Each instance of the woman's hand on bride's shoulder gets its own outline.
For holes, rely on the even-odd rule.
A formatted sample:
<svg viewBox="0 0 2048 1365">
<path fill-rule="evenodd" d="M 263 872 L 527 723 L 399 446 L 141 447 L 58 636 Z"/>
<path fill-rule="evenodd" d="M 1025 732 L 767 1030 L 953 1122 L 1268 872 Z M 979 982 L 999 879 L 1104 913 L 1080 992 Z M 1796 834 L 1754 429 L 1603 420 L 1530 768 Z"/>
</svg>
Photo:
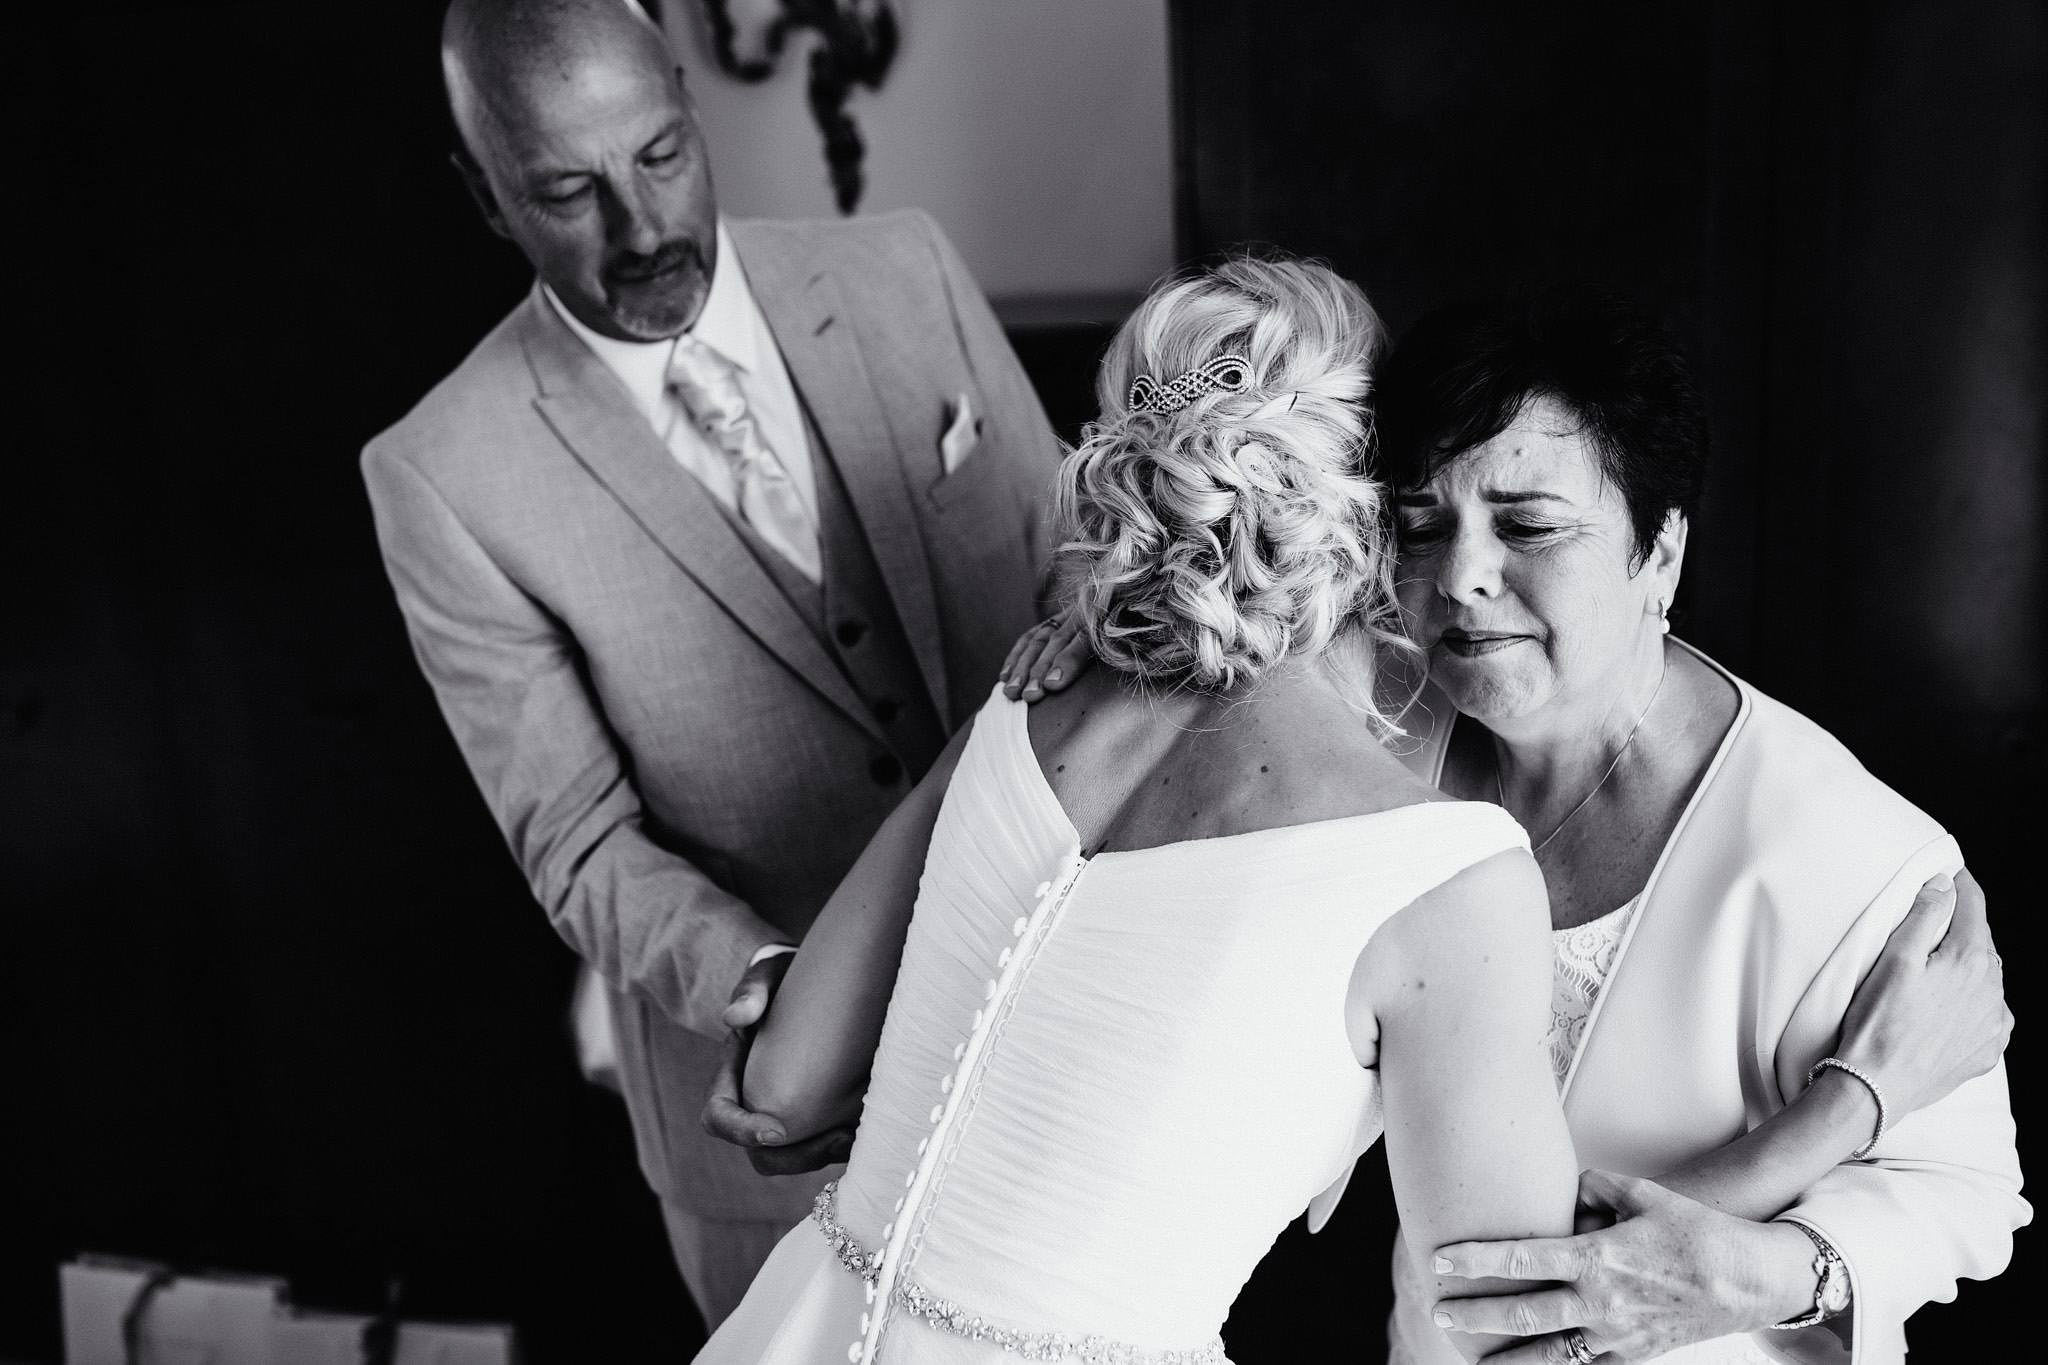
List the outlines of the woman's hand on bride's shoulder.
<svg viewBox="0 0 2048 1365">
<path fill-rule="evenodd" d="M 1070 612 L 1036 623 L 1014 643 L 1000 673 L 1005 695 L 1012 700 L 1021 698 L 1029 703 L 1065 689 L 1095 660 L 1076 613 Z"/>
<path fill-rule="evenodd" d="M 1942 1099 L 1961 1084 L 1993 1069 L 2004 1051 L 2015 1022 L 2004 998 L 2002 964 L 1991 937 L 1983 891 L 1965 869 L 1952 880 L 1940 876 L 1925 884 L 1853 998 L 1845 1015 L 1837 1057 L 1874 1077 L 1893 1120 Z"/>
</svg>

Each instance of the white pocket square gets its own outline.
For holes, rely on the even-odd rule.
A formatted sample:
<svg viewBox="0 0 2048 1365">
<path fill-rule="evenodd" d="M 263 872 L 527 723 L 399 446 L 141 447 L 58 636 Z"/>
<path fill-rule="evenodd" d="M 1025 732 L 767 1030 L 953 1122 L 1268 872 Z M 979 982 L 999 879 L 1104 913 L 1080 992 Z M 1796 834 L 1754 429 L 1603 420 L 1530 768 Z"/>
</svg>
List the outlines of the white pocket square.
<svg viewBox="0 0 2048 1365">
<path fill-rule="evenodd" d="M 960 467 L 978 447 L 981 425 L 980 419 L 973 409 L 969 395 L 963 391 L 955 399 L 949 424 L 941 439 L 942 470 L 944 474 L 950 474 Z"/>
</svg>

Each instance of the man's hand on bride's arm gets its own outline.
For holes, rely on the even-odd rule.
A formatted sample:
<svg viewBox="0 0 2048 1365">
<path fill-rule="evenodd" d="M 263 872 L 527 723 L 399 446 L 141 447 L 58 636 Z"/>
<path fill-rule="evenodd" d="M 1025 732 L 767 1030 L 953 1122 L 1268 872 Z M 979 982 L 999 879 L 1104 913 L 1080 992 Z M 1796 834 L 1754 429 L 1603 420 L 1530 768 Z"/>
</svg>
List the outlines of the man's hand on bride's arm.
<svg viewBox="0 0 2048 1365">
<path fill-rule="evenodd" d="M 1006 697 L 1036 702 L 1049 694 L 1063 690 L 1094 662 L 1094 656 L 1074 614 L 1070 612 L 1038 623 L 1025 632 L 1013 645 L 1000 673 Z"/>
<path fill-rule="evenodd" d="M 1485 1358 L 1500 1365 L 1549 1365 L 1576 1360 L 1565 1333 L 1576 1327 L 1595 1357 L 1619 1365 L 1649 1360 L 1697 1341 L 1764 1328 L 1809 1311 L 1814 1297 L 1813 1245 L 1798 1228 L 1782 1223 L 1758 1223 L 1722 1213 L 1647 1180 L 1590 1170 L 1581 1179 L 1581 1207 L 1613 1217 L 1613 1225 L 1570 1237 L 1452 1244 L 1436 1251 L 1435 1274 L 1462 1279 L 1502 1278 L 1556 1282 L 1549 1288 L 1513 1294 L 1444 1299 L 1432 1306 L 1435 1324 L 1448 1331 L 1518 1336 L 1524 1339 Z"/>
<path fill-rule="evenodd" d="M 852 1127 L 835 1128 L 791 1142 L 781 1119 L 747 1109 L 742 1094 L 742 1080 L 753 1037 L 793 956 L 785 953 L 754 962 L 742 976 L 722 1017 L 730 1032 L 723 1064 L 712 1083 L 702 1115 L 703 1127 L 714 1136 L 745 1149 L 758 1174 L 783 1175 L 816 1170 L 845 1160 L 853 1139 Z"/>
</svg>

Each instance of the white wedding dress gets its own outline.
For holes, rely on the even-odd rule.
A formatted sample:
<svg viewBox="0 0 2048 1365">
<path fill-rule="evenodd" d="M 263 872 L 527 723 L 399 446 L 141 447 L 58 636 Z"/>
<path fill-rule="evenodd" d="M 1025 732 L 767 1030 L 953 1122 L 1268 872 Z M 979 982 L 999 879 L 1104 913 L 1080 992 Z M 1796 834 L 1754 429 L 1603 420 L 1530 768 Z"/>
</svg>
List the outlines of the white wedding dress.
<svg viewBox="0 0 2048 1365">
<path fill-rule="evenodd" d="M 702 1365 L 868 1361 L 961 1365 L 1017 1360 L 1209 1365 L 1225 1361 L 1218 1332 L 1235 1297 L 1277 1234 L 1382 1133 L 1377 1073 L 1359 1065 L 1345 1023 L 1346 992 L 1359 952 L 1382 921 L 1464 868 L 1527 840 L 1514 820 L 1494 805 L 1443 801 L 1344 819 L 1087 857 L 1030 749 L 1025 706 L 995 695 L 980 713 L 939 815 L 848 1168 L 809 1218 L 781 1240 L 737 1310 L 697 1358 Z M 1360 1324 L 1359 1356 L 1378 1352 L 1380 1325 Z"/>
</svg>

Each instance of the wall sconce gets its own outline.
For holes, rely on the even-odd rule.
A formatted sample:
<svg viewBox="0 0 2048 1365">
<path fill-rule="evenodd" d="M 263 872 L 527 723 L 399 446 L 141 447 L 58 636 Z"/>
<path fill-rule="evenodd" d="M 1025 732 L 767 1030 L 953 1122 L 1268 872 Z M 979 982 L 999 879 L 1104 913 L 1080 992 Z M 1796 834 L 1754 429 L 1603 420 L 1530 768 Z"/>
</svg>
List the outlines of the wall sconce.
<svg viewBox="0 0 2048 1365">
<path fill-rule="evenodd" d="M 854 212 L 864 188 L 862 165 L 865 147 L 858 127 L 845 107 L 855 85 L 878 90 L 899 47 L 899 28 L 890 0 L 773 0 L 776 12 L 763 29 L 759 56 L 740 56 L 731 0 L 700 0 L 710 29 L 712 50 L 721 69 L 742 82 L 757 83 L 772 75 L 792 36 L 807 29 L 817 34 L 819 42 L 810 55 L 807 101 L 823 139 L 826 162 L 836 204 L 843 215 Z"/>
</svg>

